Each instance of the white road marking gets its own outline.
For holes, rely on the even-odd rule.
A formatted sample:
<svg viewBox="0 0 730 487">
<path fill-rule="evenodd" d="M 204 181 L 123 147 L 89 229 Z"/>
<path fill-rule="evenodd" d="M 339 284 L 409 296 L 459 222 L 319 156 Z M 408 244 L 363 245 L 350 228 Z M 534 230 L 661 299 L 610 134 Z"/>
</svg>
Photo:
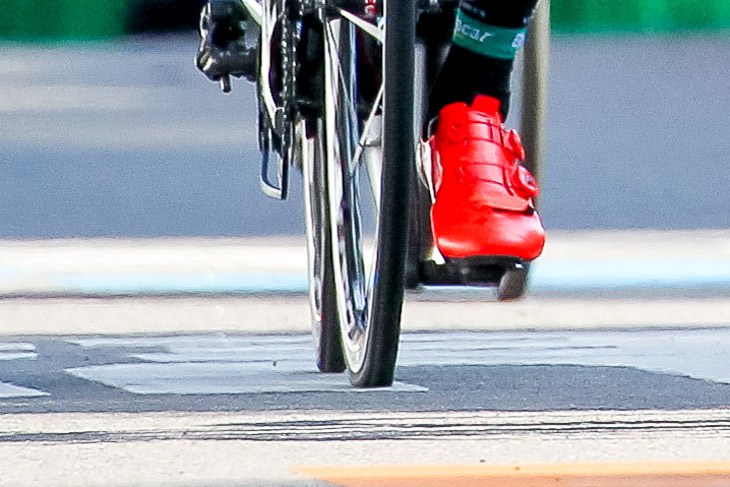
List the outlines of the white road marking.
<svg viewBox="0 0 730 487">
<path fill-rule="evenodd" d="M 315 373 L 310 346 L 310 337 L 305 335 L 249 336 L 204 335 L 189 336 L 78 339 L 71 341 L 86 348 L 130 348 L 130 356 L 146 361 L 138 364 L 117 364 L 69 369 L 68 373 L 81 378 L 124 389 L 137 394 L 221 394 L 275 392 L 353 391 L 344 375 L 324 375 Z M 399 366 L 498 365 L 534 365 L 549 364 L 630 367 L 646 371 L 679 375 L 730 384 L 730 329 L 686 329 L 681 330 L 561 332 L 479 332 L 407 333 L 403 335 Z M 398 382 L 392 390 L 400 392 L 427 391 L 422 387 Z"/>
<path fill-rule="evenodd" d="M 213 335 L 207 336 L 113 338 L 82 339 L 71 341 L 86 348 L 113 347 L 139 349 L 138 353 L 130 350 L 130 356 L 147 361 L 139 364 L 115 364 L 67 369 L 68 373 L 80 378 L 123 389 L 136 394 L 231 394 L 281 392 L 371 392 L 385 391 L 406 392 L 426 392 L 425 387 L 397 382 L 390 388 L 361 390 L 352 388 L 345 374 L 318 374 L 314 366 L 309 336 L 277 336 L 253 337 Z M 161 349 L 165 351 L 142 352 L 144 349 Z"/>
<path fill-rule="evenodd" d="M 412 334 L 405 334 L 398 366 L 442 365 L 573 365 L 629 367 L 647 371 L 672 374 L 725 383 L 730 383 L 730 329 L 680 329 L 676 330 L 646 330 L 566 332 L 479 332 Z"/>
<path fill-rule="evenodd" d="M 73 436 L 78 434 L 113 435 L 130 438 L 138 435 L 150 439 L 152 435 L 159 439 L 186 439 L 213 438 L 220 436 L 252 439 L 283 434 L 293 437 L 314 439 L 318 436 L 365 437 L 377 431 L 391 437 L 421 439 L 436 436 L 454 439 L 465 433 L 472 438 L 476 436 L 545 434 L 563 436 L 567 433 L 598 437 L 610 431 L 614 438 L 636 432 L 647 434 L 684 431 L 696 437 L 720 436 L 727 437 L 730 424 L 730 409 L 699 409 L 695 410 L 647 410 L 631 411 L 609 410 L 523 411 L 403 411 L 314 411 L 300 410 L 278 411 L 242 411 L 101 413 L 97 412 L 65 413 L 13 414 L 0 423 L 0 435 L 24 434 L 51 437 L 57 442 L 74 441 Z M 716 454 L 726 457 L 729 453 L 726 448 Z"/>
<path fill-rule="evenodd" d="M 274 367 L 271 363 L 179 363 L 157 364 L 120 364 L 72 369 L 66 370 L 74 376 L 143 395 L 166 394 L 227 394 L 272 393 L 337 392 L 370 392 L 374 391 L 423 392 L 428 391 L 424 387 L 396 382 L 393 387 L 382 389 L 356 389 L 352 387 L 344 374 L 320 374 L 313 371 L 305 372 L 291 365 Z"/>
<path fill-rule="evenodd" d="M 45 392 L 33 389 L 22 387 L 7 383 L 0 382 L 0 399 L 10 398 L 29 397 L 35 397 L 48 396 L 51 395 Z"/>
<path fill-rule="evenodd" d="M 271 292 L 305 293 L 307 289 L 306 268 L 306 247 L 301 235 L 283 238 L 194 239 L 108 239 L 18 242 L 12 241 L 0 242 L 0 294 L 35 294 L 39 293 L 104 295 L 129 294 L 229 293 L 241 294 Z M 666 231 L 552 232 L 544 253 L 532 267 L 530 288 L 535 292 L 662 290 L 716 290 L 730 287 L 730 231 Z M 464 288 L 436 288 L 428 288 L 431 295 L 452 291 L 463 292 Z M 128 139 L 115 133 L 115 137 L 128 143 Z M 150 131 L 139 132 L 149 139 Z M 485 293 L 488 300 L 493 293 Z"/>
<path fill-rule="evenodd" d="M 730 459 L 727 426 L 729 418 L 726 410 L 637 411 L 493 412 L 387 412 L 293 411 L 259 412 L 175 412 L 8 414 L 0 423 L 0 457 L 4 460 L 0 485 L 16 487 L 68 487 L 110 485 L 110 471 L 119 479 L 116 485 L 152 485 L 323 486 L 293 474 L 291 468 L 298 465 L 368 464 L 373 465 L 437 464 L 442 465 L 521 465 L 587 462 L 680 462 Z M 245 441 L 264 437 L 273 441 Z M 446 435 L 433 439 L 434 432 L 442 432 Z M 335 436 L 335 441 L 318 440 Z M 721 479 L 713 485 L 727 485 Z"/>
<path fill-rule="evenodd" d="M 36 359 L 37 355 L 34 344 L 28 343 L 0 343 L 0 361 L 20 360 L 31 359 Z"/>
<path fill-rule="evenodd" d="M 23 360 L 32 360 L 37 358 L 37 353 L 35 353 L 35 346 L 30 343 L 14 343 L 0 343 L 0 361 Z M 32 397 L 48 396 L 48 393 L 33 389 L 22 387 L 7 383 L 0 382 L 0 399 L 5 398 Z"/>
</svg>

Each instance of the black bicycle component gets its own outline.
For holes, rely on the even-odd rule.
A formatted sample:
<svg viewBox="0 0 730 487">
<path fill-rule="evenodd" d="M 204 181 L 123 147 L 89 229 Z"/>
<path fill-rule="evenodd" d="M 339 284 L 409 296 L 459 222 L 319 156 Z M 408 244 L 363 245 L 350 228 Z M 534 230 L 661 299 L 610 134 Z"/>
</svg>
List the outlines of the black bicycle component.
<svg viewBox="0 0 730 487">
<path fill-rule="evenodd" d="M 199 26 L 201 41 L 198 53 L 196 57 L 196 67 L 212 81 L 219 81 L 223 92 L 231 92 L 230 76 L 243 77 L 250 81 L 255 81 L 257 74 L 258 40 L 260 36 L 257 25 L 251 18 L 246 8 L 237 0 L 209 0 L 201 12 Z"/>
<path fill-rule="evenodd" d="M 415 76 L 415 30 L 416 12 L 414 0 L 388 0 L 385 9 L 387 19 L 384 52 L 383 148 L 383 168 L 381 213 L 379 217 L 378 230 L 381 241 L 378 249 L 376 277 L 377 281 L 373 291 L 373 305 L 371 318 L 373 326 L 369 345 L 374 351 L 367 358 L 365 371 L 372 385 L 392 384 L 398 346 L 403 298 L 407 243 L 407 231 L 399 217 L 408 214 L 409 192 L 406 185 L 410 183 L 416 152 L 414 135 L 414 94 L 412 82 Z"/>
<path fill-rule="evenodd" d="M 265 195 L 278 200 L 286 200 L 288 196 L 289 186 L 289 164 L 282 155 L 285 151 L 282 150 L 282 142 L 281 137 L 266 115 L 260 108 L 259 119 L 259 146 L 261 153 L 261 158 L 260 186 L 262 191 Z M 272 158 L 276 166 L 277 181 L 272 181 L 271 176 Z M 280 127 L 284 122 L 279 121 Z M 282 111 L 277 111 L 278 115 Z"/>
<path fill-rule="evenodd" d="M 458 8 L 461 0 L 417 0 L 416 5 L 420 12 L 431 13 L 436 13 L 440 12 L 444 10 L 452 10 Z"/>
<path fill-rule="evenodd" d="M 490 287 L 495 287 L 499 285 L 505 275 L 511 271 L 524 268 L 522 263 L 513 259 L 485 258 L 465 258 L 463 259 L 451 259 L 442 264 L 438 264 L 433 261 L 426 261 L 422 263 L 420 270 L 420 280 L 422 284 L 429 285 L 485 286 Z"/>
<path fill-rule="evenodd" d="M 303 16 L 303 4 L 296 0 L 276 0 L 269 4 L 270 11 L 264 15 L 267 39 L 262 39 L 260 63 L 260 70 L 267 73 L 259 77 L 258 83 L 260 147 L 262 151 L 260 186 L 265 195 L 281 201 L 288 198 L 290 167 L 295 163 L 296 155 L 295 126 L 298 119 L 297 86 L 298 57 L 297 52 L 301 34 L 301 23 Z M 274 165 L 276 172 L 276 181 L 272 181 L 271 172 Z M 274 25 L 269 25 L 268 21 L 273 21 Z"/>
<path fill-rule="evenodd" d="M 500 301 L 504 301 L 515 300 L 523 297 L 527 290 L 529 273 L 529 263 L 517 264 L 515 266 L 508 268 L 500 280 L 497 290 L 497 296 Z"/>
</svg>

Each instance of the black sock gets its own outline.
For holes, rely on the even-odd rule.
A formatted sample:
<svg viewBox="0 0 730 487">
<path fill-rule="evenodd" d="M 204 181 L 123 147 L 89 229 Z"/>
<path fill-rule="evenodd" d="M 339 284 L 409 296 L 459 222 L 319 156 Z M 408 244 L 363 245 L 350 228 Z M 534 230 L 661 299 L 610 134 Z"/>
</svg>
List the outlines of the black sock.
<svg viewBox="0 0 730 487">
<path fill-rule="evenodd" d="M 513 67 L 514 61 L 483 56 L 458 46 L 452 46 L 444 64 L 440 71 L 434 87 L 430 95 L 429 108 L 431 117 L 436 116 L 443 107 L 451 103 L 460 102 L 471 103 L 476 95 L 480 94 L 497 98 L 501 102 L 500 111 L 505 119 L 509 109 L 511 72 Z"/>
<path fill-rule="evenodd" d="M 500 101 L 500 112 L 505 120 L 509 111 L 511 75 L 515 60 L 486 56 L 452 44 L 445 62 L 440 71 L 430 96 L 429 111 L 431 117 L 437 115 L 442 108 L 450 103 L 461 102 L 471 103 L 476 95 L 482 94 L 496 98 Z M 491 25 L 510 28 L 521 28 L 526 26 L 537 3 L 537 0 L 461 0 L 461 10 L 470 17 L 477 18 Z"/>
</svg>

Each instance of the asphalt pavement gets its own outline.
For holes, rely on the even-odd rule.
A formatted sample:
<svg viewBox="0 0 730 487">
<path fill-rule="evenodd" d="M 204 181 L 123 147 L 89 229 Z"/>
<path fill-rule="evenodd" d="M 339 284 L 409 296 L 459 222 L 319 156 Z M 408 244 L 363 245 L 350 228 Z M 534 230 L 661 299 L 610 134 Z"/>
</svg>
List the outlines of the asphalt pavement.
<svg viewBox="0 0 730 487">
<path fill-rule="evenodd" d="M 435 486 L 574 485 L 660 485 L 723 486 L 730 477 L 728 454 L 730 390 L 728 328 L 709 321 L 703 325 L 648 328 L 626 322 L 618 329 L 569 329 L 495 330 L 482 321 L 478 329 L 450 331 L 451 326 L 442 322 L 437 330 L 416 332 L 418 318 L 407 315 L 394 387 L 362 391 L 351 388 L 344 374 L 318 374 L 314 371 L 311 337 L 305 332 L 250 332 L 244 322 L 272 316 L 288 299 L 281 296 L 266 303 L 262 314 L 251 317 L 248 300 L 239 298 L 238 310 L 227 306 L 233 298 L 213 299 L 203 304 L 219 314 L 231 313 L 240 327 L 232 331 L 190 312 L 201 298 L 173 298 L 134 308 L 139 299 L 66 299 L 63 313 L 43 307 L 56 299 L 3 300 L 19 304 L 19 312 L 1 321 L 31 330 L 39 319 L 57 326 L 53 334 L 7 334 L 0 339 L 0 485 L 5 486 L 229 486 Z M 207 329 L 157 328 L 154 321 L 162 315 L 173 322 L 181 316 L 201 320 Z M 111 315 L 139 327 L 135 333 L 94 326 Z M 611 300 L 595 313 L 611 314 L 622 303 Z M 294 319 L 298 326 L 307 326 L 306 306 Z M 450 303 L 450 315 L 456 314 L 462 303 Z M 109 314 L 103 308 L 123 304 Z M 688 310 L 681 301 L 676 309 Z"/>
<path fill-rule="evenodd" d="M 312 380 L 306 276 L 306 252 L 300 238 L 265 238 L 243 239 L 112 239 L 0 241 L 0 334 L 9 340 L 0 353 L 6 364 L 43 363 L 42 369 L 22 369 L 5 376 L 9 395 L 23 396 L 17 386 L 52 399 L 31 405 L 21 401 L 19 411 L 138 410 L 259 409 L 261 393 L 295 393 L 264 404 L 263 408 L 379 409 L 391 406 L 410 411 L 412 403 L 370 401 L 345 395 L 343 401 L 332 401 L 310 393 L 350 390 L 343 376 Z M 696 231 L 555 232 L 542 255 L 531 267 L 531 289 L 526 300 L 500 304 L 487 288 L 425 288 L 407 295 L 403 324 L 404 334 L 396 393 L 431 392 L 427 407 L 453 409 L 676 409 L 730 406 L 727 339 L 730 326 L 730 234 L 726 231 Z M 223 403 L 211 398 L 187 404 L 179 399 L 125 402 L 118 391 L 150 397 L 224 395 Z M 66 391 L 91 382 L 109 386 L 110 399 L 100 389 L 80 402 L 65 400 Z M 467 388 L 462 399 L 452 401 L 461 384 L 478 384 L 483 396 Z M 530 383 L 512 391 L 516 396 L 504 395 L 504 384 Z M 553 382 L 560 385 L 543 391 L 533 380 Z M 43 385 L 48 375 L 64 378 L 47 389 Z M 35 380 L 24 376 L 32 370 Z"/>
</svg>

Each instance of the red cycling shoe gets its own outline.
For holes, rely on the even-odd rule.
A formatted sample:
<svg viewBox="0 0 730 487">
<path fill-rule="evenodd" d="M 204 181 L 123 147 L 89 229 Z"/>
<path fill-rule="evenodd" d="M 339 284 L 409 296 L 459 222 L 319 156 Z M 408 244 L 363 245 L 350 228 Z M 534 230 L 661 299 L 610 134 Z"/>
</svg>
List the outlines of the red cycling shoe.
<svg viewBox="0 0 730 487">
<path fill-rule="evenodd" d="M 532 174 L 518 163 L 526 157 L 518 132 L 505 130 L 499 112 L 500 100 L 479 94 L 470 106 L 464 103 L 454 103 L 443 108 L 440 113 L 436 132 L 431 138 L 433 187 L 435 198 L 431 213 L 434 238 L 437 248 L 445 258 L 490 257 L 506 257 L 532 260 L 539 256 L 545 243 L 545 232 L 532 200 L 538 193 L 538 186 Z"/>
</svg>

